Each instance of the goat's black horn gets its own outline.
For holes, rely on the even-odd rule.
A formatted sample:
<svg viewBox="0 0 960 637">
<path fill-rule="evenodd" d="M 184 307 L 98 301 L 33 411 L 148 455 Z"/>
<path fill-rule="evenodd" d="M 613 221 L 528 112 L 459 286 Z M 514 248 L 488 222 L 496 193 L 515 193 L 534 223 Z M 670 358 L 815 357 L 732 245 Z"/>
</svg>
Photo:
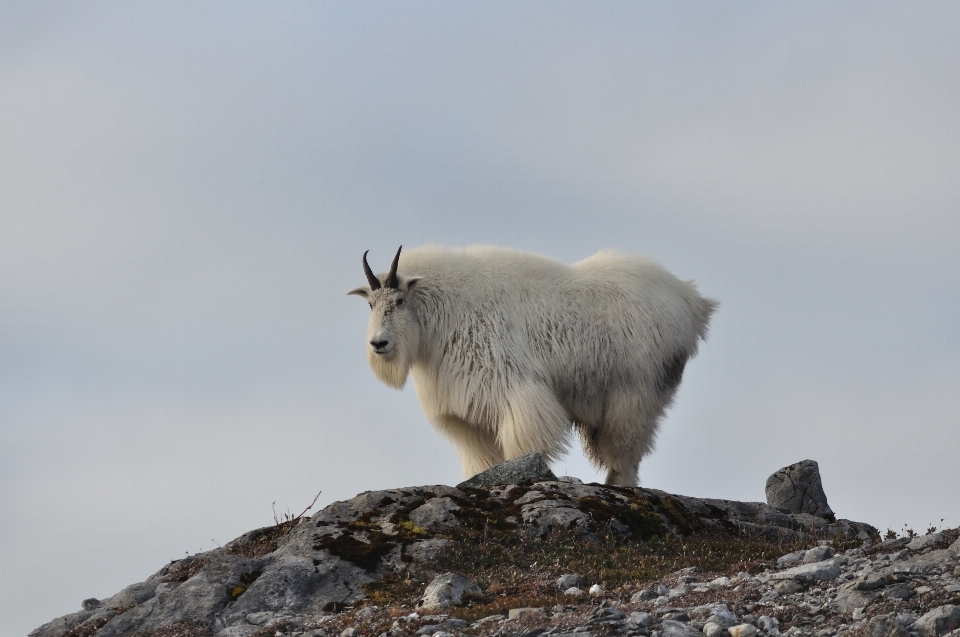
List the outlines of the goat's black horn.
<svg viewBox="0 0 960 637">
<path fill-rule="evenodd" d="M 400 254 L 403 245 L 401 245 L 394 258 L 388 275 L 385 282 L 385 287 L 395 289 L 399 288 L 399 281 L 397 277 L 397 271 Z"/>
<path fill-rule="evenodd" d="M 376 290 L 381 288 L 382 286 L 378 278 L 373 273 L 367 261 L 367 255 L 369 251 L 366 251 L 363 256 L 363 268 L 369 283 L 371 290 Z"/>
</svg>

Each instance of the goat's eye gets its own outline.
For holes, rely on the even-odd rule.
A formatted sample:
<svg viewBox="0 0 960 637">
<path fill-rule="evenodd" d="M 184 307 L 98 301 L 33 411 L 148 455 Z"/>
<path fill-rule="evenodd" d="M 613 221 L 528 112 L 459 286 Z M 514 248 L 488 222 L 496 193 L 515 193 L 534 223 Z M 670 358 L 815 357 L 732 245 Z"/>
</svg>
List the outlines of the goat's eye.
<svg viewBox="0 0 960 637">
<path fill-rule="evenodd" d="M 401 298 L 397 300 L 396 304 L 397 306 L 402 305 L 404 300 Z"/>
</svg>

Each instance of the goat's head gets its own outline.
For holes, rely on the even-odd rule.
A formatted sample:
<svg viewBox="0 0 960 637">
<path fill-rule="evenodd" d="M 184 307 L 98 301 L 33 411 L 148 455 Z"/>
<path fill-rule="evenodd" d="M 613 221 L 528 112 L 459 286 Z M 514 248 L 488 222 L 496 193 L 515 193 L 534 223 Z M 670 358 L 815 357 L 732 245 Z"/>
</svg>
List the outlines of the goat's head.
<svg viewBox="0 0 960 637">
<path fill-rule="evenodd" d="M 420 345 L 420 328 L 411 303 L 412 291 L 420 279 L 416 277 L 400 277 L 397 273 L 402 245 L 393 260 L 389 271 L 382 281 L 372 271 L 366 259 L 368 251 L 363 254 L 362 264 L 369 285 L 355 289 L 348 293 L 364 297 L 370 306 L 371 314 L 367 335 L 368 345 L 368 359 L 374 372 L 382 382 L 397 388 L 403 387 L 409 370 L 415 359 Z"/>
</svg>

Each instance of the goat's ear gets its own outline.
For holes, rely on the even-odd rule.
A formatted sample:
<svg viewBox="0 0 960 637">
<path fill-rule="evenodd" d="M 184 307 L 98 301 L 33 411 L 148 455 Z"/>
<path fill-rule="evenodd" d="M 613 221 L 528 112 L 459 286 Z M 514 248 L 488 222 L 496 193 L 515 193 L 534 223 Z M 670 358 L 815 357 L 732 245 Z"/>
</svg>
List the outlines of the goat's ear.
<svg viewBox="0 0 960 637">
<path fill-rule="evenodd" d="M 369 298 L 369 287 L 363 286 L 350 291 L 346 294 L 351 295 L 356 295 L 360 296 L 364 298 Z"/>
<path fill-rule="evenodd" d="M 421 281 L 421 277 L 408 277 L 410 278 L 403 279 L 400 284 L 402 289 L 406 292 L 410 291 Z"/>
</svg>

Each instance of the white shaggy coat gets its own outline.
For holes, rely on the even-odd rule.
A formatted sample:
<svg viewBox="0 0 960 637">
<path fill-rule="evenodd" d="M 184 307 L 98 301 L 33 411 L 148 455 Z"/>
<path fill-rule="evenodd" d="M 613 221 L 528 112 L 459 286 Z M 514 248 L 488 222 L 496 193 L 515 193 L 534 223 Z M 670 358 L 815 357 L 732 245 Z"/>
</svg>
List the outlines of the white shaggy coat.
<svg viewBox="0 0 960 637">
<path fill-rule="evenodd" d="M 695 354 L 717 303 L 700 296 L 692 282 L 681 281 L 651 260 L 606 250 L 569 266 L 541 256 L 487 245 L 449 250 L 430 245 L 401 252 L 396 287 L 362 287 L 350 292 L 367 298 L 372 311 L 368 332 L 368 358 L 375 375 L 386 384 L 400 389 L 411 372 L 419 400 L 431 424 L 458 447 L 465 476 L 471 476 L 502 461 L 536 451 L 554 460 L 567 448 L 571 425 L 578 430 L 589 459 L 607 471 L 607 484 L 637 485 L 639 460 L 652 449 L 659 420 L 673 398 L 687 359 Z"/>
</svg>

